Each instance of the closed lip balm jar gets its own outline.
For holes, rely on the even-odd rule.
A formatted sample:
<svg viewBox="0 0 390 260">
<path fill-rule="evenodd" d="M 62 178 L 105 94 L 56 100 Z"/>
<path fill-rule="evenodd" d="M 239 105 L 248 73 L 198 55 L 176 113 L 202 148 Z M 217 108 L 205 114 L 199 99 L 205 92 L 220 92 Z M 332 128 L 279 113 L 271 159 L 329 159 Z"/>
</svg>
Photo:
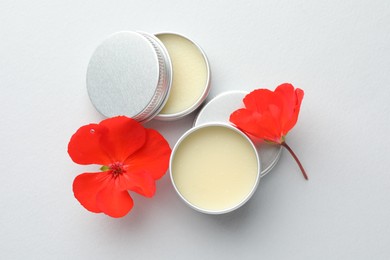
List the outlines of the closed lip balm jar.
<svg viewBox="0 0 390 260">
<path fill-rule="evenodd" d="M 256 189 L 260 180 L 260 173 L 261 167 L 256 148 L 247 136 L 237 129 L 229 125 L 220 123 L 211 123 L 192 128 L 181 137 L 173 149 L 170 161 L 170 175 L 174 188 L 179 195 L 189 206 L 198 211 L 209 214 L 221 214 L 233 211 L 243 205 L 252 196 Z"/>
<path fill-rule="evenodd" d="M 209 92 L 210 72 L 209 63 L 203 50 L 193 41 L 182 35 L 170 32 L 154 34 L 142 32 L 123 31 L 113 34 L 103 41 L 92 54 L 87 71 L 87 88 L 90 99 L 95 108 L 102 114 L 107 117 L 123 115 L 133 118 L 140 122 L 145 122 L 155 118 L 161 120 L 176 120 L 194 111 L 206 98 Z"/>
</svg>

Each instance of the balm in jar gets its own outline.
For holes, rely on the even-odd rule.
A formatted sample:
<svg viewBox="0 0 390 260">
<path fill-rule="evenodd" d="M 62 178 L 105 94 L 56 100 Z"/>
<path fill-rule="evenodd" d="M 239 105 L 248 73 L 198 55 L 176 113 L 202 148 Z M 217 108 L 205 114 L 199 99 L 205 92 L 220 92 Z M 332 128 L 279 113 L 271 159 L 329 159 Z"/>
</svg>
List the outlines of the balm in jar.
<svg viewBox="0 0 390 260">
<path fill-rule="evenodd" d="M 140 122 L 145 122 L 155 118 L 162 120 L 174 120 L 182 117 L 194 111 L 205 99 L 209 92 L 210 68 L 206 56 L 199 46 L 184 36 L 173 33 L 163 33 L 155 35 L 142 32 L 123 31 L 114 34 L 107 38 L 95 51 L 90 60 L 87 71 L 87 88 L 90 99 L 97 110 L 106 117 L 121 115 L 131 117 Z"/>
<path fill-rule="evenodd" d="M 176 119 L 188 114 L 196 109 L 205 99 L 209 92 L 210 68 L 206 56 L 200 47 L 195 43 L 182 35 L 171 33 L 159 33 L 155 35 L 165 46 L 171 59 L 173 72 L 173 80 L 169 96 L 167 102 L 160 112 L 155 119 L 166 120 Z"/>
<path fill-rule="evenodd" d="M 181 198 L 191 207 L 201 212 L 211 214 L 220 214 L 229 212 L 240 207 L 252 196 L 255 191 L 260 179 L 260 171 L 261 167 L 257 152 L 253 144 L 248 137 L 236 128 L 226 124 L 217 123 L 213 124 L 206 124 L 192 128 L 181 137 L 173 149 L 170 161 L 170 173 L 172 182 L 175 189 Z"/>
<path fill-rule="evenodd" d="M 231 113 L 236 110 L 240 108 L 244 107 L 243 98 L 249 93 L 245 91 L 230 91 L 221 94 L 217 96 L 207 103 L 200 111 L 194 121 L 194 126 L 198 126 L 207 123 L 214 122 L 218 122 L 229 123 L 229 118 Z M 262 177 L 269 173 L 279 160 L 282 150 L 282 146 L 259 141 L 254 143 L 260 158 L 261 163 L 262 167 L 261 176 Z"/>
</svg>

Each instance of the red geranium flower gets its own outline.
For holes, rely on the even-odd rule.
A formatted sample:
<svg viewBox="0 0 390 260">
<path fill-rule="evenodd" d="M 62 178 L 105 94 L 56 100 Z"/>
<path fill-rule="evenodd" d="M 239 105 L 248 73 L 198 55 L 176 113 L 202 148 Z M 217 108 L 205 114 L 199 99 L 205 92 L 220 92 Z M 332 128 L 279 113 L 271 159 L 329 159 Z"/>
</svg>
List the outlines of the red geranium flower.
<svg viewBox="0 0 390 260">
<path fill-rule="evenodd" d="M 305 178 L 308 179 L 308 178 L 302 166 L 297 157 L 285 141 L 285 137 L 290 130 L 294 127 L 297 121 L 304 92 L 301 88 L 294 89 L 293 85 L 286 83 L 279 86 L 273 91 L 266 89 L 257 89 L 248 94 L 243 100 L 245 108 L 239 109 L 233 112 L 230 117 L 230 121 L 236 125 L 240 129 L 248 134 L 258 138 L 284 146 L 291 154 L 297 162 Z"/>
<path fill-rule="evenodd" d="M 120 116 L 104 120 L 98 124 L 91 124 L 80 127 L 72 137 L 68 145 L 68 152 L 72 160 L 76 163 L 84 165 L 93 164 L 102 164 L 101 172 L 85 173 L 78 175 L 73 182 L 73 191 L 76 198 L 87 210 L 97 213 L 104 213 L 112 217 L 123 217 L 133 208 L 133 201 L 129 194 L 128 189 L 147 197 L 152 197 L 155 193 L 155 181 L 163 176 L 167 170 L 171 151 L 169 145 L 162 135 L 155 130 L 145 128 L 135 120 L 122 116 Z"/>
</svg>

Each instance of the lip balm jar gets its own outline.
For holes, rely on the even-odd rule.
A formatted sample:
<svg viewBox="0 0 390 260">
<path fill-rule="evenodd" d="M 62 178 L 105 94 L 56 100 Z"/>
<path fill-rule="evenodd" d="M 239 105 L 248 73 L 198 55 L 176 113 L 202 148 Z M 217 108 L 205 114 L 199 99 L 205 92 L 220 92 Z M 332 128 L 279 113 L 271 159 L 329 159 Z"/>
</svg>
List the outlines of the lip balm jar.
<svg viewBox="0 0 390 260">
<path fill-rule="evenodd" d="M 94 52 L 90 60 L 87 71 L 87 88 L 90 99 L 95 108 L 104 116 L 109 117 L 120 115 L 131 117 L 140 122 L 145 122 L 155 118 L 161 120 L 173 120 L 178 119 L 194 111 L 205 99 L 209 93 L 210 73 L 209 63 L 203 50 L 193 41 L 182 35 L 174 33 L 160 33 L 155 35 L 142 32 L 123 31 L 111 35 L 100 44 Z"/>
<path fill-rule="evenodd" d="M 172 151 L 170 162 L 170 175 L 174 188 L 181 198 L 191 207 L 200 212 L 210 214 L 221 214 L 233 211 L 247 202 L 254 193 L 260 180 L 261 163 L 258 157 L 257 151 L 250 139 L 243 133 L 235 127 L 221 123 L 211 123 L 194 127 L 185 133 L 178 141 Z"/>
<path fill-rule="evenodd" d="M 201 105 L 208 95 L 210 88 L 210 69 L 208 61 L 204 52 L 201 47 L 191 40 L 181 35 L 174 33 L 166 32 L 154 34 L 163 44 L 166 48 L 172 63 L 173 78 L 169 96 L 167 102 L 160 112 L 156 117 L 156 119 L 163 120 L 172 120 L 180 118 L 192 112 Z"/>
<path fill-rule="evenodd" d="M 218 95 L 206 104 L 199 112 L 197 116 L 194 121 L 194 126 L 198 126 L 206 123 L 215 122 L 221 122 L 229 124 L 229 118 L 231 113 L 236 110 L 244 107 L 243 98 L 249 93 L 245 91 L 229 91 Z M 272 169 L 277 163 L 280 157 L 282 150 L 282 146 L 268 143 L 259 140 L 255 140 L 254 143 L 255 146 L 259 155 L 262 167 L 261 176 L 262 177 L 269 173 Z"/>
</svg>

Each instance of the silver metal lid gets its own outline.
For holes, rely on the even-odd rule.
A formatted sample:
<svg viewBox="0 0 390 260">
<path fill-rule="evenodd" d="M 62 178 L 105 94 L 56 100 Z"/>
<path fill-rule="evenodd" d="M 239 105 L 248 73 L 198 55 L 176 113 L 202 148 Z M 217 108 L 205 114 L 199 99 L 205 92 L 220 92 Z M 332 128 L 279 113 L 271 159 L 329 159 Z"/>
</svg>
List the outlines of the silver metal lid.
<svg viewBox="0 0 390 260">
<path fill-rule="evenodd" d="M 229 123 L 229 118 L 231 113 L 236 110 L 244 107 L 243 98 L 249 93 L 244 91 L 229 91 L 219 95 L 214 98 L 203 107 L 197 116 L 194 121 L 194 126 L 197 126 L 213 122 L 220 122 Z M 265 176 L 275 166 L 279 159 L 283 148 L 279 145 L 275 145 L 263 142 L 255 143 L 260 158 L 262 169 L 261 173 L 261 177 Z"/>
<path fill-rule="evenodd" d="M 116 33 L 107 38 L 95 51 L 92 56 L 89 63 L 87 73 L 87 87 L 89 96 L 91 101 L 97 110 L 106 117 L 110 117 L 120 115 L 131 117 L 140 122 L 144 122 L 149 120 L 159 113 L 167 99 L 172 80 L 172 65 L 168 54 L 164 46 L 155 36 L 144 33 L 123 31 Z"/>
</svg>

